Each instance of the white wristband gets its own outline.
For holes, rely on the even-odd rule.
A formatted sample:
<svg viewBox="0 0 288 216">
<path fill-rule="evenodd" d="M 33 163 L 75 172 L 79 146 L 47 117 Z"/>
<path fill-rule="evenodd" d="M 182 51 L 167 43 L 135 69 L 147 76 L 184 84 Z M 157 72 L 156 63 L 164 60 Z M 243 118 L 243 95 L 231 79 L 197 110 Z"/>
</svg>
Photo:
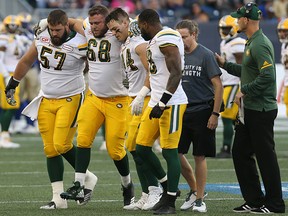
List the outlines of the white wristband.
<svg viewBox="0 0 288 216">
<path fill-rule="evenodd" d="M 144 97 L 142 98 L 146 97 L 146 96 L 150 91 L 150 90 L 147 86 L 143 86 L 141 90 L 139 91 L 138 95 Z"/>
</svg>

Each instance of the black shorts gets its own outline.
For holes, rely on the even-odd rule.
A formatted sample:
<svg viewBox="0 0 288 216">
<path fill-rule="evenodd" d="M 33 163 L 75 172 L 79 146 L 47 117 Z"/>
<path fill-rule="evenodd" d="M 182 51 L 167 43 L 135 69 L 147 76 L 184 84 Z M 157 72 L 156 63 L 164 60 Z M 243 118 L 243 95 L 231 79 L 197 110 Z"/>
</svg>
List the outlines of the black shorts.
<svg viewBox="0 0 288 216">
<path fill-rule="evenodd" d="M 209 119 L 211 115 L 211 109 L 207 109 L 199 111 L 188 113 L 184 112 L 182 132 L 178 147 L 178 152 L 183 154 L 187 154 L 189 150 L 191 143 L 193 144 L 193 148 L 192 155 L 196 156 L 215 157 L 216 153 L 216 149 L 215 130 L 211 130 L 207 128 L 207 124 Z"/>
</svg>

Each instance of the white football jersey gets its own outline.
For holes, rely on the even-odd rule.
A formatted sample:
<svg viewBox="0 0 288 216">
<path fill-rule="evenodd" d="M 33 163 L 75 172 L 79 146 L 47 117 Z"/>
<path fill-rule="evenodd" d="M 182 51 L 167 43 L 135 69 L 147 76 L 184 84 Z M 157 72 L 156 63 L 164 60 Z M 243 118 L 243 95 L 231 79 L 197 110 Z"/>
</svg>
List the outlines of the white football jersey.
<svg viewBox="0 0 288 216">
<path fill-rule="evenodd" d="M 220 48 L 221 56 L 225 58 L 227 60 L 225 61 L 236 63 L 236 60 L 234 54 L 237 53 L 242 53 L 244 52 L 246 40 L 240 37 L 237 37 L 232 39 L 227 42 L 226 40 L 222 40 L 220 44 Z M 231 85 L 235 85 L 239 84 L 240 80 L 240 78 L 232 75 L 227 72 L 226 70 L 222 69 L 221 68 L 222 74 L 220 78 L 221 78 L 223 86 Z"/>
<path fill-rule="evenodd" d="M 151 93 L 151 98 L 149 102 L 148 106 L 153 107 L 160 101 L 161 97 L 166 89 L 166 87 L 170 73 L 167 68 L 165 60 L 165 57 L 159 48 L 163 47 L 168 46 L 172 44 L 177 46 L 179 50 L 181 57 L 181 69 L 184 70 L 184 45 L 180 33 L 170 28 L 166 28 L 157 33 L 152 39 L 149 43 L 147 47 L 147 57 L 149 64 L 150 79 Z M 168 101 L 167 105 L 186 104 L 188 103 L 186 95 L 182 87 L 181 80 L 177 89 L 170 100 Z"/>
<path fill-rule="evenodd" d="M 26 52 L 27 48 L 27 44 L 28 46 L 32 43 L 26 36 L 22 35 L 14 34 L 10 34 L 6 33 L 8 34 L 1 34 L 0 37 L 0 47 L 5 47 L 4 55 L 3 60 L 4 65 L 8 72 L 14 72 L 15 69 L 18 62 L 23 55 Z"/>
<path fill-rule="evenodd" d="M 288 45 L 287 43 L 283 43 L 281 47 L 281 63 L 283 64 L 285 72 L 284 81 L 284 86 L 288 86 Z"/>
<path fill-rule="evenodd" d="M 99 97 L 104 97 L 127 96 L 127 90 L 123 84 L 123 79 L 125 79 L 125 72 L 120 58 L 121 44 L 116 38 L 109 30 L 104 37 L 100 38 L 95 38 L 92 33 L 88 19 L 84 19 L 84 25 L 83 25 L 86 38 L 87 38 L 88 44 L 87 56 L 89 64 L 89 88 L 93 94 Z"/>
<path fill-rule="evenodd" d="M 79 94 L 85 90 L 84 78 L 83 73 L 87 48 L 87 42 L 85 37 L 75 32 L 71 32 L 65 43 L 58 47 L 54 46 L 51 42 L 50 37 L 48 30 L 45 30 L 36 38 L 35 43 L 38 53 L 38 58 L 40 62 L 41 73 L 40 74 L 41 84 L 41 88 L 44 94 L 44 97 L 51 98 L 62 98 L 74 95 Z"/>
<path fill-rule="evenodd" d="M 128 95 L 132 97 L 136 96 L 137 94 L 141 89 L 143 87 L 147 72 L 135 50 L 139 45 L 144 43 L 147 44 L 147 42 L 140 36 L 136 36 L 138 37 L 128 37 L 126 41 L 122 44 L 121 49 L 121 56 L 124 67 L 127 74 L 128 79 L 129 83 Z"/>
</svg>

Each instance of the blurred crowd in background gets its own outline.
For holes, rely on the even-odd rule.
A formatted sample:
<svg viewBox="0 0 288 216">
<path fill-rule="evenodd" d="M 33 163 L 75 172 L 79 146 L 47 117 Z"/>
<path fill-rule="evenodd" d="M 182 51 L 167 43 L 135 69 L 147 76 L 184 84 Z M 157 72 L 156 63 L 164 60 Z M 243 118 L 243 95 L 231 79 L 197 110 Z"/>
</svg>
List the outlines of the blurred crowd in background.
<svg viewBox="0 0 288 216">
<path fill-rule="evenodd" d="M 174 23 L 176 19 L 182 19 L 187 18 L 196 20 L 199 23 L 208 22 L 214 20 L 218 20 L 223 16 L 251 1 L 252 0 L 26 0 L 29 4 L 35 8 L 51 8 L 74 9 L 87 9 L 96 4 L 102 4 L 112 9 L 117 7 L 121 7 L 129 13 L 131 17 L 134 17 L 146 8 L 151 8 L 157 10 L 164 24 Z M 288 14 L 288 0 L 256 0 L 256 2 L 262 11 L 264 20 L 278 20 L 282 18 L 286 18 Z"/>
</svg>

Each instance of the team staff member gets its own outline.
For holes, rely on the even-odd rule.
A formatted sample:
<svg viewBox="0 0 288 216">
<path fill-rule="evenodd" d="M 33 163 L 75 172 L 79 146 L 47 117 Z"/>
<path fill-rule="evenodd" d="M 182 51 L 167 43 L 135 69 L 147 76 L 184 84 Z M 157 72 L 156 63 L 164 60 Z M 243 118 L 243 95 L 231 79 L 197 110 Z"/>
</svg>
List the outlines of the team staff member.
<svg viewBox="0 0 288 216">
<path fill-rule="evenodd" d="M 204 191 L 207 177 L 207 168 L 206 157 L 215 157 L 216 150 L 215 131 L 218 125 L 218 120 L 223 94 L 223 87 L 220 78 L 221 72 L 214 57 L 214 53 L 197 42 L 199 31 L 198 25 L 195 21 L 187 20 L 183 20 L 176 25 L 176 29 L 181 35 L 184 43 L 185 53 L 185 64 L 182 78 L 183 88 L 188 98 L 188 104 L 183 119 L 183 126 L 181 136 L 178 147 L 178 152 L 181 164 L 181 168 L 182 174 L 188 183 L 191 189 L 184 204 L 179 209 L 186 210 L 192 207 L 192 211 L 207 212 L 206 204 L 202 201 L 206 195 Z M 188 153 L 191 143 L 193 143 L 193 155 L 195 163 L 195 178 L 191 166 L 184 155 Z"/>
<path fill-rule="evenodd" d="M 273 46 L 271 42 L 263 33 L 259 27 L 259 23 L 261 18 L 261 12 L 255 3 L 250 2 L 231 14 L 231 16 L 238 19 L 239 31 L 245 33 L 248 39 L 245 47 L 242 65 L 228 62 L 216 54 L 219 65 L 233 75 L 240 77 L 241 81 L 241 90 L 236 94 L 235 101 L 238 104 L 239 108 L 244 110 L 244 117 L 236 127 L 236 131 L 232 151 L 233 162 L 240 187 L 245 203 L 238 207 L 234 208 L 234 212 L 249 212 L 265 214 L 272 213 L 285 213 L 285 205 L 282 196 L 280 171 L 275 150 L 274 133 L 273 128 L 275 119 L 277 115 L 276 86 L 276 76 L 274 54 Z M 256 160 L 258 165 L 265 189 L 265 196 L 262 191 L 256 164 Z"/>
<path fill-rule="evenodd" d="M 66 159 L 73 168 L 75 168 L 76 147 L 72 143 L 76 130 L 76 120 L 79 108 L 83 100 L 83 92 L 85 88 L 84 81 L 83 72 L 87 47 L 86 38 L 73 31 L 69 31 L 68 18 L 65 12 L 61 10 L 54 10 L 48 16 L 48 28 L 37 36 L 36 40 L 32 44 L 28 51 L 21 59 L 17 65 L 13 76 L 10 80 L 5 90 L 7 99 L 12 103 L 15 89 L 37 59 L 37 56 L 41 64 L 41 87 L 42 95 L 33 101 L 34 105 L 28 105 L 28 107 L 37 107 L 36 110 L 31 109 L 27 114 L 34 118 L 38 118 L 39 131 L 42 137 L 47 163 L 47 167 L 53 193 L 52 200 L 47 205 L 41 206 L 41 209 L 50 209 L 67 208 L 67 201 L 60 198 L 60 194 L 64 191 L 63 181 L 64 166 L 62 156 Z M 97 181 L 97 177 L 88 170 L 85 176 L 85 185 L 91 194 Z M 84 204 L 85 200 L 80 200 Z"/>
</svg>

